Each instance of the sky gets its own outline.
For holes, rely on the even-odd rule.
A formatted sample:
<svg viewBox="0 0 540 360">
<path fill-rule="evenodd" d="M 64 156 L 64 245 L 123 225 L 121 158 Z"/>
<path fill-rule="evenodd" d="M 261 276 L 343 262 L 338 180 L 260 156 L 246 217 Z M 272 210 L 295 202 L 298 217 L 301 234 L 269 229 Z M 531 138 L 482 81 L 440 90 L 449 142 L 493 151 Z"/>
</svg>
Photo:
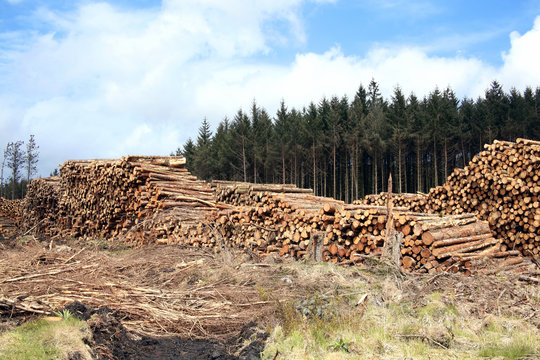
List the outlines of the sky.
<svg viewBox="0 0 540 360">
<path fill-rule="evenodd" d="M 91 1 L 0 0 L 0 145 L 2 152 L 8 142 L 27 139 L 33 133 L 40 148 L 39 175 L 46 176 L 63 161 L 70 159 L 116 158 L 129 154 L 168 155 L 190 137 L 195 138 L 204 117 L 214 129 L 225 117 L 232 118 L 239 108 L 248 110 L 254 101 L 273 116 L 282 98 L 288 107 L 299 108 L 333 95 L 353 97 L 360 84 L 367 86 L 371 79 L 377 81 L 384 97 L 389 98 L 397 85 L 407 94 L 413 92 L 421 98 L 436 88 L 452 87 L 459 98 L 482 96 L 493 80 L 500 81 L 504 90 L 540 87 L 540 0 L 455 0 L 451 1 L 419 0 L 128 0 Z"/>
</svg>

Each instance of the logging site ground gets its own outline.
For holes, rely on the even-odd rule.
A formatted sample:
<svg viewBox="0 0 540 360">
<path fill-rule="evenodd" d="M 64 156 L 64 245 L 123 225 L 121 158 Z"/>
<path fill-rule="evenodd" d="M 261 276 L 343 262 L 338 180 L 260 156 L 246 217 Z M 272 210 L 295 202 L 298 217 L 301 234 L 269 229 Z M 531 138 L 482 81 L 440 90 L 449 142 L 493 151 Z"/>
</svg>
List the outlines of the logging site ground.
<svg viewBox="0 0 540 360">
<path fill-rule="evenodd" d="M 540 357 L 540 285 L 511 273 L 469 276 L 458 273 L 416 274 L 404 273 L 374 258 L 355 266 L 347 267 L 334 264 L 292 260 L 286 257 L 270 256 L 261 259 L 253 253 L 231 249 L 219 252 L 177 245 L 162 246 L 156 245 L 135 249 L 103 240 L 77 241 L 20 236 L 0 239 L 0 281 L 3 296 L 20 300 L 19 307 L 27 307 L 29 312 L 19 311 L 12 316 L 4 310 L 10 305 L 0 298 L 0 359 L 259 359 L 483 359 L 536 359 Z M 39 314 L 40 305 L 56 306 L 57 312 Z"/>
</svg>

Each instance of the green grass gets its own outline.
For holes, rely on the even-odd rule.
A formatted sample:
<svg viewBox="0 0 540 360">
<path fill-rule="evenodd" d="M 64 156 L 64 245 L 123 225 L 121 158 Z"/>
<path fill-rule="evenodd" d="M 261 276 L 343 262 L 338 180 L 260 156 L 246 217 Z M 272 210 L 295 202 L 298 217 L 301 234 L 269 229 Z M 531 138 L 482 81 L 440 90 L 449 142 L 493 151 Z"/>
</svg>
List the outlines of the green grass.
<svg viewBox="0 0 540 360">
<path fill-rule="evenodd" d="M 504 359 L 523 359 L 529 357 L 535 356 L 540 357 L 540 353 L 535 353 L 535 349 L 530 345 L 517 340 L 509 344 L 503 345 L 493 345 L 487 346 L 481 349 L 478 354 L 480 357 L 487 358 L 498 358 L 502 357 Z"/>
<path fill-rule="evenodd" d="M 0 334 L 0 360 L 39 360 L 62 359 L 66 358 L 68 354 L 78 352 L 82 357 L 82 359 L 90 359 L 90 356 L 82 340 L 86 333 L 86 327 L 85 323 L 72 316 L 69 312 L 60 313 L 61 317 L 58 321 L 49 321 L 45 319 L 39 319 L 28 322 L 10 331 Z"/>
<path fill-rule="evenodd" d="M 491 317 L 487 320 L 461 313 L 451 300 L 438 293 L 427 294 L 424 298 L 423 306 L 414 305 L 396 296 L 389 296 L 390 301 L 382 302 L 373 295 L 364 305 L 358 306 L 346 296 L 325 297 L 321 294 L 315 293 L 303 299 L 280 304 L 276 312 L 280 324 L 270 332 L 270 338 L 263 353 L 263 359 L 273 359 L 277 352 L 280 359 L 481 359 L 489 358 L 506 359 L 532 359 L 540 353 L 540 331 L 526 321 L 504 317 Z M 383 291 L 383 286 L 374 291 Z"/>
</svg>

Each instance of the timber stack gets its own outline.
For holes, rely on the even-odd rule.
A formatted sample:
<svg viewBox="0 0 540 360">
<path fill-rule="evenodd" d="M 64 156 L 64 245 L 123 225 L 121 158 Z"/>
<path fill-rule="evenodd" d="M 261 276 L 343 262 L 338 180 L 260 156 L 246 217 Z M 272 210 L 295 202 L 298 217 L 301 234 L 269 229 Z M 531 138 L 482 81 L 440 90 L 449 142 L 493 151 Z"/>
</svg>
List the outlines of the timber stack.
<svg viewBox="0 0 540 360">
<path fill-rule="evenodd" d="M 46 178 L 38 178 L 31 181 L 28 185 L 26 195 L 22 203 L 22 214 L 23 231 L 35 234 L 43 234 L 49 236 L 55 236 L 60 230 L 57 225 L 59 220 L 58 213 L 58 202 L 61 194 L 60 179 L 59 175 Z"/>
<path fill-rule="evenodd" d="M 174 211 L 174 220 L 184 227 L 191 226 L 206 218 L 208 211 L 214 209 L 213 191 L 206 182 L 200 181 L 185 169 L 185 157 L 129 156 L 120 159 L 106 160 L 70 160 L 61 165 L 59 179 L 40 180 L 36 182 L 35 191 L 29 192 L 28 204 L 42 204 L 41 208 L 33 210 L 30 205 L 26 211 L 28 218 L 35 216 L 42 218 L 50 215 L 50 210 L 57 206 L 58 222 L 58 229 L 44 226 L 41 230 L 51 234 L 58 230 L 58 236 L 99 236 L 111 238 L 118 238 L 139 244 L 169 236 L 171 231 L 169 215 Z M 51 188 L 51 192 L 40 194 L 39 189 Z M 33 222 L 43 221 L 38 219 Z"/>
<path fill-rule="evenodd" d="M 468 273 L 475 272 L 477 263 L 471 260 L 483 259 L 498 256 L 517 256 L 517 254 L 500 254 L 500 241 L 494 239 L 486 222 L 479 221 L 471 214 L 443 217 L 422 213 L 414 213 L 405 208 L 395 207 L 392 225 L 402 239 L 401 244 L 401 268 L 407 271 L 432 273 L 446 271 L 455 272 L 459 271 Z M 386 237 L 387 207 L 368 205 L 349 205 L 338 211 L 327 205 L 323 210 L 325 215 L 334 217 L 334 221 L 326 230 L 323 252 L 326 258 L 333 262 L 359 262 L 366 256 L 380 256 Z M 520 256 L 515 263 L 516 267 L 524 261 Z M 531 264 L 526 262 L 522 265 L 526 267 Z"/>
<path fill-rule="evenodd" d="M 296 258 L 304 258 L 312 256 L 313 241 L 317 234 L 322 237 L 322 260 L 336 263 L 355 263 L 372 256 L 379 257 L 386 237 L 387 207 L 372 205 L 347 205 L 342 202 L 332 199 L 313 196 L 286 194 L 266 194 L 255 206 L 239 206 L 221 212 L 216 222 L 220 237 L 226 241 L 226 245 L 248 249 L 263 256 L 275 254 L 290 256 Z M 438 215 L 412 212 L 403 207 L 396 207 L 393 226 L 402 235 L 401 260 L 401 268 L 407 271 L 435 273 L 443 271 L 472 273 L 479 270 L 478 265 L 487 258 L 500 258 L 515 257 L 511 265 L 515 267 L 528 267 L 530 263 L 523 260 L 518 252 L 505 252 L 500 250 L 500 241 L 493 237 L 487 222 L 480 221 L 472 214 L 466 214 L 442 217 Z"/>
<path fill-rule="evenodd" d="M 479 219 L 487 221 L 495 236 L 503 242 L 501 247 L 503 251 L 519 250 L 523 255 L 540 258 L 540 142 L 518 138 L 516 142 L 496 141 L 490 145 L 486 145 L 484 150 L 474 157 L 467 167 L 463 169 L 456 169 L 449 177 L 444 185 L 432 189 L 428 196 L 428 206 L 430 211 L 448 214 L 476 213 Z"/>
<path fill-rule="evenodd" d="M 258 184 L 243 182 L 226 181 L 218 180 L 211 181 L 212 188 L 214 188 L 216 201 L 238 206 L 251 206 L 260 203 L 264 196 L 276 194 L 302 194 L 313 195 L 313 189 L 298 188 L 295 184 Z"/>
<path fill-rule="evenodd" d="M 392 194 L 394 205 L 407 208 L 411 211 L 416 212 L 423 212 L 427 211 L 428 207 L 428 201 L 427 194 L 419 193 L 400 193 L 396 194 Z M 378 206 L 386 206 L 388 198 L 388 194 L 386 192 L 382 192 L 378 194 L 373 194 L 367 195 L 362 199 L 354 200 L 353 204 L 375 205 Z"/>
<path fill-rule="evenodd" d="M 21 208 L 22 200 L 10 200 L 0 197 L 0 235 L 12 236 L 18 229 L 20 225 L 21 221 L 21 217 L 22 212 Z"/>
<path fill-rule="evenodd" d="M 538 247 L 538 198 L 539 144 L 519 139 L 516 143 L 496 142 L 476 157 L 466 169 L 455 171 L 444 186 L 434 189 L 428 194 L 396 194 L 392 222 L 387 224 L 386 194 L 370 197 L 360 204 L 346 204 L 334 199 L 315 196 L 312 190 L 298 188 L 294 185 L 254 184 L 239 182 L 215 181 L 210 185 L 187 172 L 184 157 L 127 156 L 120 159 L 67 161 L 62 165 L 60 178 L 41 179 L 29 188 L 26 212 L 28 219 L 25 227 L 52 235 L 115 238 L 137 245 L 148 243 L 180 243 L 217 250 L 226 246 L 248 249 L 261 256 L 274 254 L 302 258 L 314 256 L 313 248 L 317 246 L 323 260 L 338 263 L 355 263 L 367 257 L 379 257 L 389 229 L 394 228 L 401 238 L 401 266 L 403 270 L 419 272 L 459 271 L 478 272 L 487 259 L 503 259 L 505 265 L 518 270 L 529 266 L 517 250 L 527 249 L 533 253 Z M 502 235 L 513 235 L 511 246 Z"/>
</svg>

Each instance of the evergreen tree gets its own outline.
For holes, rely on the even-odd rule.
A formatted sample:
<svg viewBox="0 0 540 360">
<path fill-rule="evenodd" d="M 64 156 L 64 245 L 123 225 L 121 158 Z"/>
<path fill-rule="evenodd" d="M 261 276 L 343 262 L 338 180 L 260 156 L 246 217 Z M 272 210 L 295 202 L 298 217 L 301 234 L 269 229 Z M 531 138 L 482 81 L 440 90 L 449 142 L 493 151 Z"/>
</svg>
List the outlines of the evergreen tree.
<svg viewBox="0 0 540 360">
<path fill-rule="evenodd" d="M 194 160 L 196 148 L 191 138 L 188 138 L 188 139 L 182 148 L 178 148 L 176 151 L 175 155 L 178 156 L 184 156 L 186 159 L 186 167 L 192 170 L 192 172 L 196 173 L 196 168 L 194 168 L 195 162 L 194 164 Z"/>
<path fill-rule="evenodd" d="M 241 169 L 243 182 L 248 182 L 248 176 L 249 158 L 251 157 L 252 139 L 251 137 L 252 133 L 250 118 L 240 109 L 233 120 L 232 127 L 234 135 L 233 138 L 234 144 L 233 148 L 235 149 L 239 162 L 239 166 L 236 167 Z"/>
<path fill-rule="evenodd" d="M 39 155 L 38 151 L 39 147 L 35 141 L 34 135 L 30 135 L 30 137 L 26 146 L 25 166 L 26 170 L 26 180 L 29 184 L 31 176 L 37 173 L 37 166 Z"/>
<path fill-rule="evenodd" d="M 402 193 L 406 188 L 405 159 L 406 143 L 408 139 L 409 126 L 406 114 L 406 100 L 400 88 L 396 86 L 389 109 L 388 119 L 392 130 L 392 145 L 395 152 L 397 167 L 397 175 L 392 178 L 398 180 L 397 192 Z"/>
<path fill-rule="evenodd" d="M 358 199 L 359 197 L 364 195 L 363 182 L 363 177 L 360 176 L 361 164 L 361 158 L 362 154 L 361 149 L 361 140 L 365 135 L 365 120 L 367 113 L 367 101 L 366 92 L 361 84 L 351 104 L 350 104 L 348 117 L 350 120 L 350 128 L 347 128 L 346 145 L 350 151 L 351 165 L 351 199 Z"/>
<path fill-rule="evenodd" d="M 422 161 L 424 152 L 425 144 L 427 137 L 425 125 L 426 119 L 424 109 L 416 96 L 412 93 L 408 96 L 406 111 L 407 121 L 410 126 L 410 132 L 413 143 L 415 158 L 415 165 L 416 173 L 415 180 L 416 186 L 415 188 L 417 192 L 425 191 L 422 180 L 423 168 L 423 161 Z"/>
<path fill-rule="evenodd" d="M 10 146 L 9 142 L 4 150 L 2 164 L 0 171 L 0 196 L 6 196 L 5 190 L 4 179 L 4 170 L 6 163 L 7 158 Z"/>
<path fill-rule="evenodd" d="M 467 150 L 465 145 L 471 143 L 472 139 L 472 127 L 474 116 L 475 109 L 474 108 L 474 103 L 472 99 L 465 98 L 461 102 L 459 107 L 458 116 L 458 120 L 456 128 L 458 139 L 459 137 L 460 155 L 462 161 L 461 166 L 463 169 L 471 158 L 470 150 L 471 149 Z"/>
<path fill-rule="evenodd" d="M 213 158 L 211 152 L 211 145 L 212 135 L 209 124 L 205 117 L 200 127 L 196 145 L 194 150 L 193 159 L 193 166 L 196 171 L 196 175 L 201 178 L 209 180 L 213 177 L 212 170 L 213 162 Z"/>
<path fill-rule="evenodd" d="M 282 99 L 279 109 L 278 109 L 274 123 L 274 143 L 276 147 L 279 151 L 279 155 L 281 164 L 281 180 L 284 185 L 286 182 L 286 160 L 288 156 L 288 152 L 289 148 L 291 131 L 290 117 L 286 106 Z"/>
<path fill-rule="evenodd" d="M 487 142 L 490 143 L 500 135 L 500 131 L 504 126 L 508 113 L 508 99 L 501 86 L 497 81 L 492 81 L 491 88 L 486 91 L 485 99 L 486 109 L 485 118 L 486 116 L 486 122 Z"/>
<path fill-rule="evenodd" d="M 212 141 L 212 155 L 215 160 L 214 171 L 213 178 L 220 179 L 234 179 L 233 164 L 235 160 L 234 151 L 232 147 L 233 143 L 232 139 L 233 135 L 228 118 L 225 118 L 218 126 Z"/>
<path fill-rule="evenodd" d="M 319 116 L 317 108 L 313 102 L 311 102 L 306 112 L 305 116 L 306 136 L 307 136 L 310 148 L 312 172 L 312 183 L 313 189 L 316 195 L 319 194 L 318 173 L 318 165 L 317 165 L 322 146 L 324 142 L 323 136 L 324 136 L 322 125 L 321 117 Z"/>
<path fill-rule="evenodd" d="M 425 100 L 427 114 L 428 118 L 427 127 L 432 143 L 432 148 L 431 159 L 433 167 L 433 186 L 439 186 L 439 181 L 438 152 L 437 146 L 441 139 L 441 118 L 443 114 L 443 108 L 444 106 L 442 96 L 438 88 L 437 88 L 430 94 L 426 102 Z"/>
<path fill-rule="evenodd" d="M 12 174 L 11 177 L 12 195 L 12 199 L 16 199 L 16 189 L 18 185 L 21 176 L 20 171 L 24 163 L 24 153 L 21 149 L 23 143 L 21 140 L 16 142 L 12 142 L 8 144 L 7 153 L 7 165 L 9 169 L 11 169 Z"/>
</svg>

